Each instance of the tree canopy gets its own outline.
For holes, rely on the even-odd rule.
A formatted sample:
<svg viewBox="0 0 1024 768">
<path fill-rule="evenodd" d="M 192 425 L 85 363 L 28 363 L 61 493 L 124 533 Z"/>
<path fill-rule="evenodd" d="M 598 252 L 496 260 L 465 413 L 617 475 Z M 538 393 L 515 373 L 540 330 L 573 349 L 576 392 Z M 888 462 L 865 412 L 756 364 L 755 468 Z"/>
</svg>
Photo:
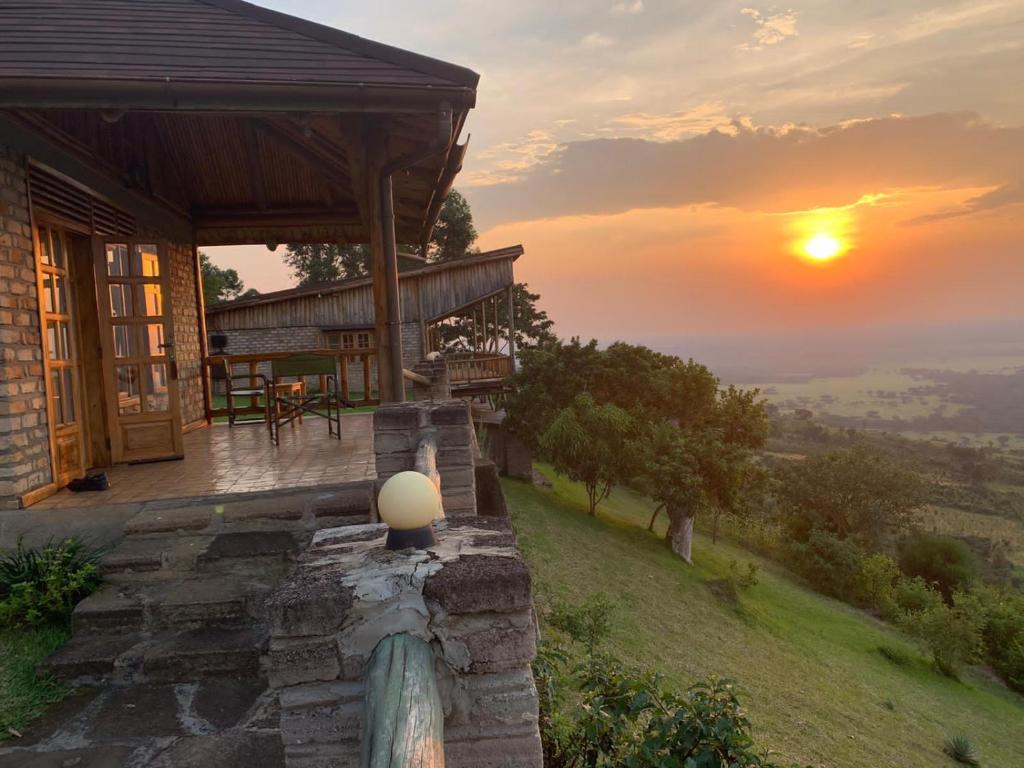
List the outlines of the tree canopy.
<svg viewBox="0 0 1024 768">
<path fill-rule="evenodd" d="M 208 255 L 203 252 L 199 252 L 199 256 L 204 302 L 207 306 L 237 298 L 242 295 L 245 290 L 244 285 L 235 269 L 231 268 L 222 268 L 212 263 Z"/>
</svg>

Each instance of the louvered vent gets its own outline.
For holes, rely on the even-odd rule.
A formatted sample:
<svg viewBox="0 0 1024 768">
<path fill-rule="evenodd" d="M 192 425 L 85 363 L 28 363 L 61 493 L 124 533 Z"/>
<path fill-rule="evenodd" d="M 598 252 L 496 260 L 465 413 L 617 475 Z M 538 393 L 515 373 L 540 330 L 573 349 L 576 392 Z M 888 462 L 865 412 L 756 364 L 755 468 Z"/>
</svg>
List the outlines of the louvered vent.
<svg viewBox="0 0 1024 768">
<path fill-rule="evenodd" d="M 114 236 L 133 236 L 137 230 L 134 217 L 82 189 L 35 165 L 29 165 L 29 179 L 33 205 L 87 228 L 95 234 Z"/>
</svg>

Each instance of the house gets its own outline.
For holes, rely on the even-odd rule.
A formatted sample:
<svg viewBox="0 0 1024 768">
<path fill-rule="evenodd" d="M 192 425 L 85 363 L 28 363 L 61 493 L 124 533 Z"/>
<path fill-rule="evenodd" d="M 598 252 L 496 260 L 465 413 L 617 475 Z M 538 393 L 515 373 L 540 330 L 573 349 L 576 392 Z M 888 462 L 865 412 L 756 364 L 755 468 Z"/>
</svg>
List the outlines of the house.
<svg viewBox="0 0 1024 768">
<path fill-rule="evenodd" d="M 269 357 L 279 353 L 330 350 L 338 352 L 349 391 L 358 391 L 366 395 L 377 388 L 376 337 L 373 312 L 372 279 L 367 277 L 304 286 L 217 304 L 206 308 L 206 322 L 212 354 L 244 366 L 255 363 L 260 374 L 270 375 Z M 489 372 L 491 381 L 499 381 L 514 370 L 514 318 L 508 311 L 513 307 L 514 263 L 524 252 L 521 244 L 445 262 L 411 264 L 399 272 L 403 366 L 410 370 L 430 352 L 440 350 L 442 326 L 453 317 L 471 317 L 469 336 L 462 341 L 468 350 L 448 356 L 449 373 L 456 390 L 478 382 Z M 370 386 L 364 386 L 364 360 L 370 367 L 365 373 Z"/>
<path fill-rule="evenodd" d="M 4 36 L 0 73 L 0 508 L 28 507 L 92 468 L 185 456 L 185 437 L 209 424 L 208 350 L 197 251 L 207 245 L 333 242 L 371 244 L 373 278 L 339 290 L 364 302 L 357 324 L 373 335 L 380 401 L 395 401 L 403 396 L 403 343 L 419 344 L 421 332 L 402 338 L 402 312 L 395 243 L 425 244 L 464 155 L 459 137 L 476 97 L 476 72 L 236 0 L 103 0 L 39 0 L 33 3 L 0 0 Z M 271 311 L 271 296 L 211 312 L 220 324 Z M 426 266 L 417 283 L 440 279 Z M 290 299 L 297 306 L 314 300 L 300 292 Z"/>
</svg>

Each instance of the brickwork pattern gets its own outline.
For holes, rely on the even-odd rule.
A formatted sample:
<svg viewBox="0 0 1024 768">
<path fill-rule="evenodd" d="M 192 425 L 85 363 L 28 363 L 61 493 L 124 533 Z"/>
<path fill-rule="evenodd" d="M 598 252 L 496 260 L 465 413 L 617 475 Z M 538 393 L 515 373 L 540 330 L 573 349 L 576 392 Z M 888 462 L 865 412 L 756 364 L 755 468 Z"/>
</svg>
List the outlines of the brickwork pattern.
<svg viewBox="0 0 1024 768">
<path fill-rule="evenodd" d="M 24 158 L 0 144 L 0 509 L 18 508 L 20 495 L 51 482 L 47 419 L 34 252 Z"/>
<path fill-rule="evenodd" d="M 200 341 L 199 316 L 192 248 L 186 244 L 171 244 L 169 251 L 172 315 L 181 407 L 182 424 L 186 425 L 205 418 L 205 409 L 202 378 L 203 374 Z"/>
<path fill-rule="evenodd" d="M 453 517 L 477 515 L 475 471 L 476 443 L 468 403 L 457 399 L 440 401 L 424 401 L 382 404 L 374 413 L 374 445 L 377 477 L 383 480 L 399 472 L 414 469 L 417 450 L 421 437 L 430 434 L 435 438 L 437 449 L 437 467 L 440 475 L 443 506 L 446 516 Z"/>
</svg>

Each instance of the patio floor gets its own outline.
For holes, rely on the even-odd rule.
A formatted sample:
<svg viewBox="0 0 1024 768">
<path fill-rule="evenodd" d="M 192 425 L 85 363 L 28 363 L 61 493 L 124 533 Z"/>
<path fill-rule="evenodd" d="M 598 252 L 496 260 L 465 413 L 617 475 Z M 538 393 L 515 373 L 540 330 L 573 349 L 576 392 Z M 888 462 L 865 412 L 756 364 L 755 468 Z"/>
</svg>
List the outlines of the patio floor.
<svg viewBox="0 0 1024 768">
<path fill-rule="evenodd" d="M 341 483 L 373 478 L 375 474 L 373 446 L 372 413 L 359 413 L 342 416 L 342 440 L 329 437 L 326 421 L 318 418 L 306 418 L 303 423 L 282 429 L 280 445 L 273 445 L 266 429 L 255 425 L 234 426 L 217 424 L 184 435 L 184 460 L 132 465 L 120 465 L 107 470 L 110 486 L 109 491 L 75 493 L 66 489 L 32 506 L 29 511 L 38 511 L 103 506 L 145 501 L 243 493 Z"/>
</svg>

